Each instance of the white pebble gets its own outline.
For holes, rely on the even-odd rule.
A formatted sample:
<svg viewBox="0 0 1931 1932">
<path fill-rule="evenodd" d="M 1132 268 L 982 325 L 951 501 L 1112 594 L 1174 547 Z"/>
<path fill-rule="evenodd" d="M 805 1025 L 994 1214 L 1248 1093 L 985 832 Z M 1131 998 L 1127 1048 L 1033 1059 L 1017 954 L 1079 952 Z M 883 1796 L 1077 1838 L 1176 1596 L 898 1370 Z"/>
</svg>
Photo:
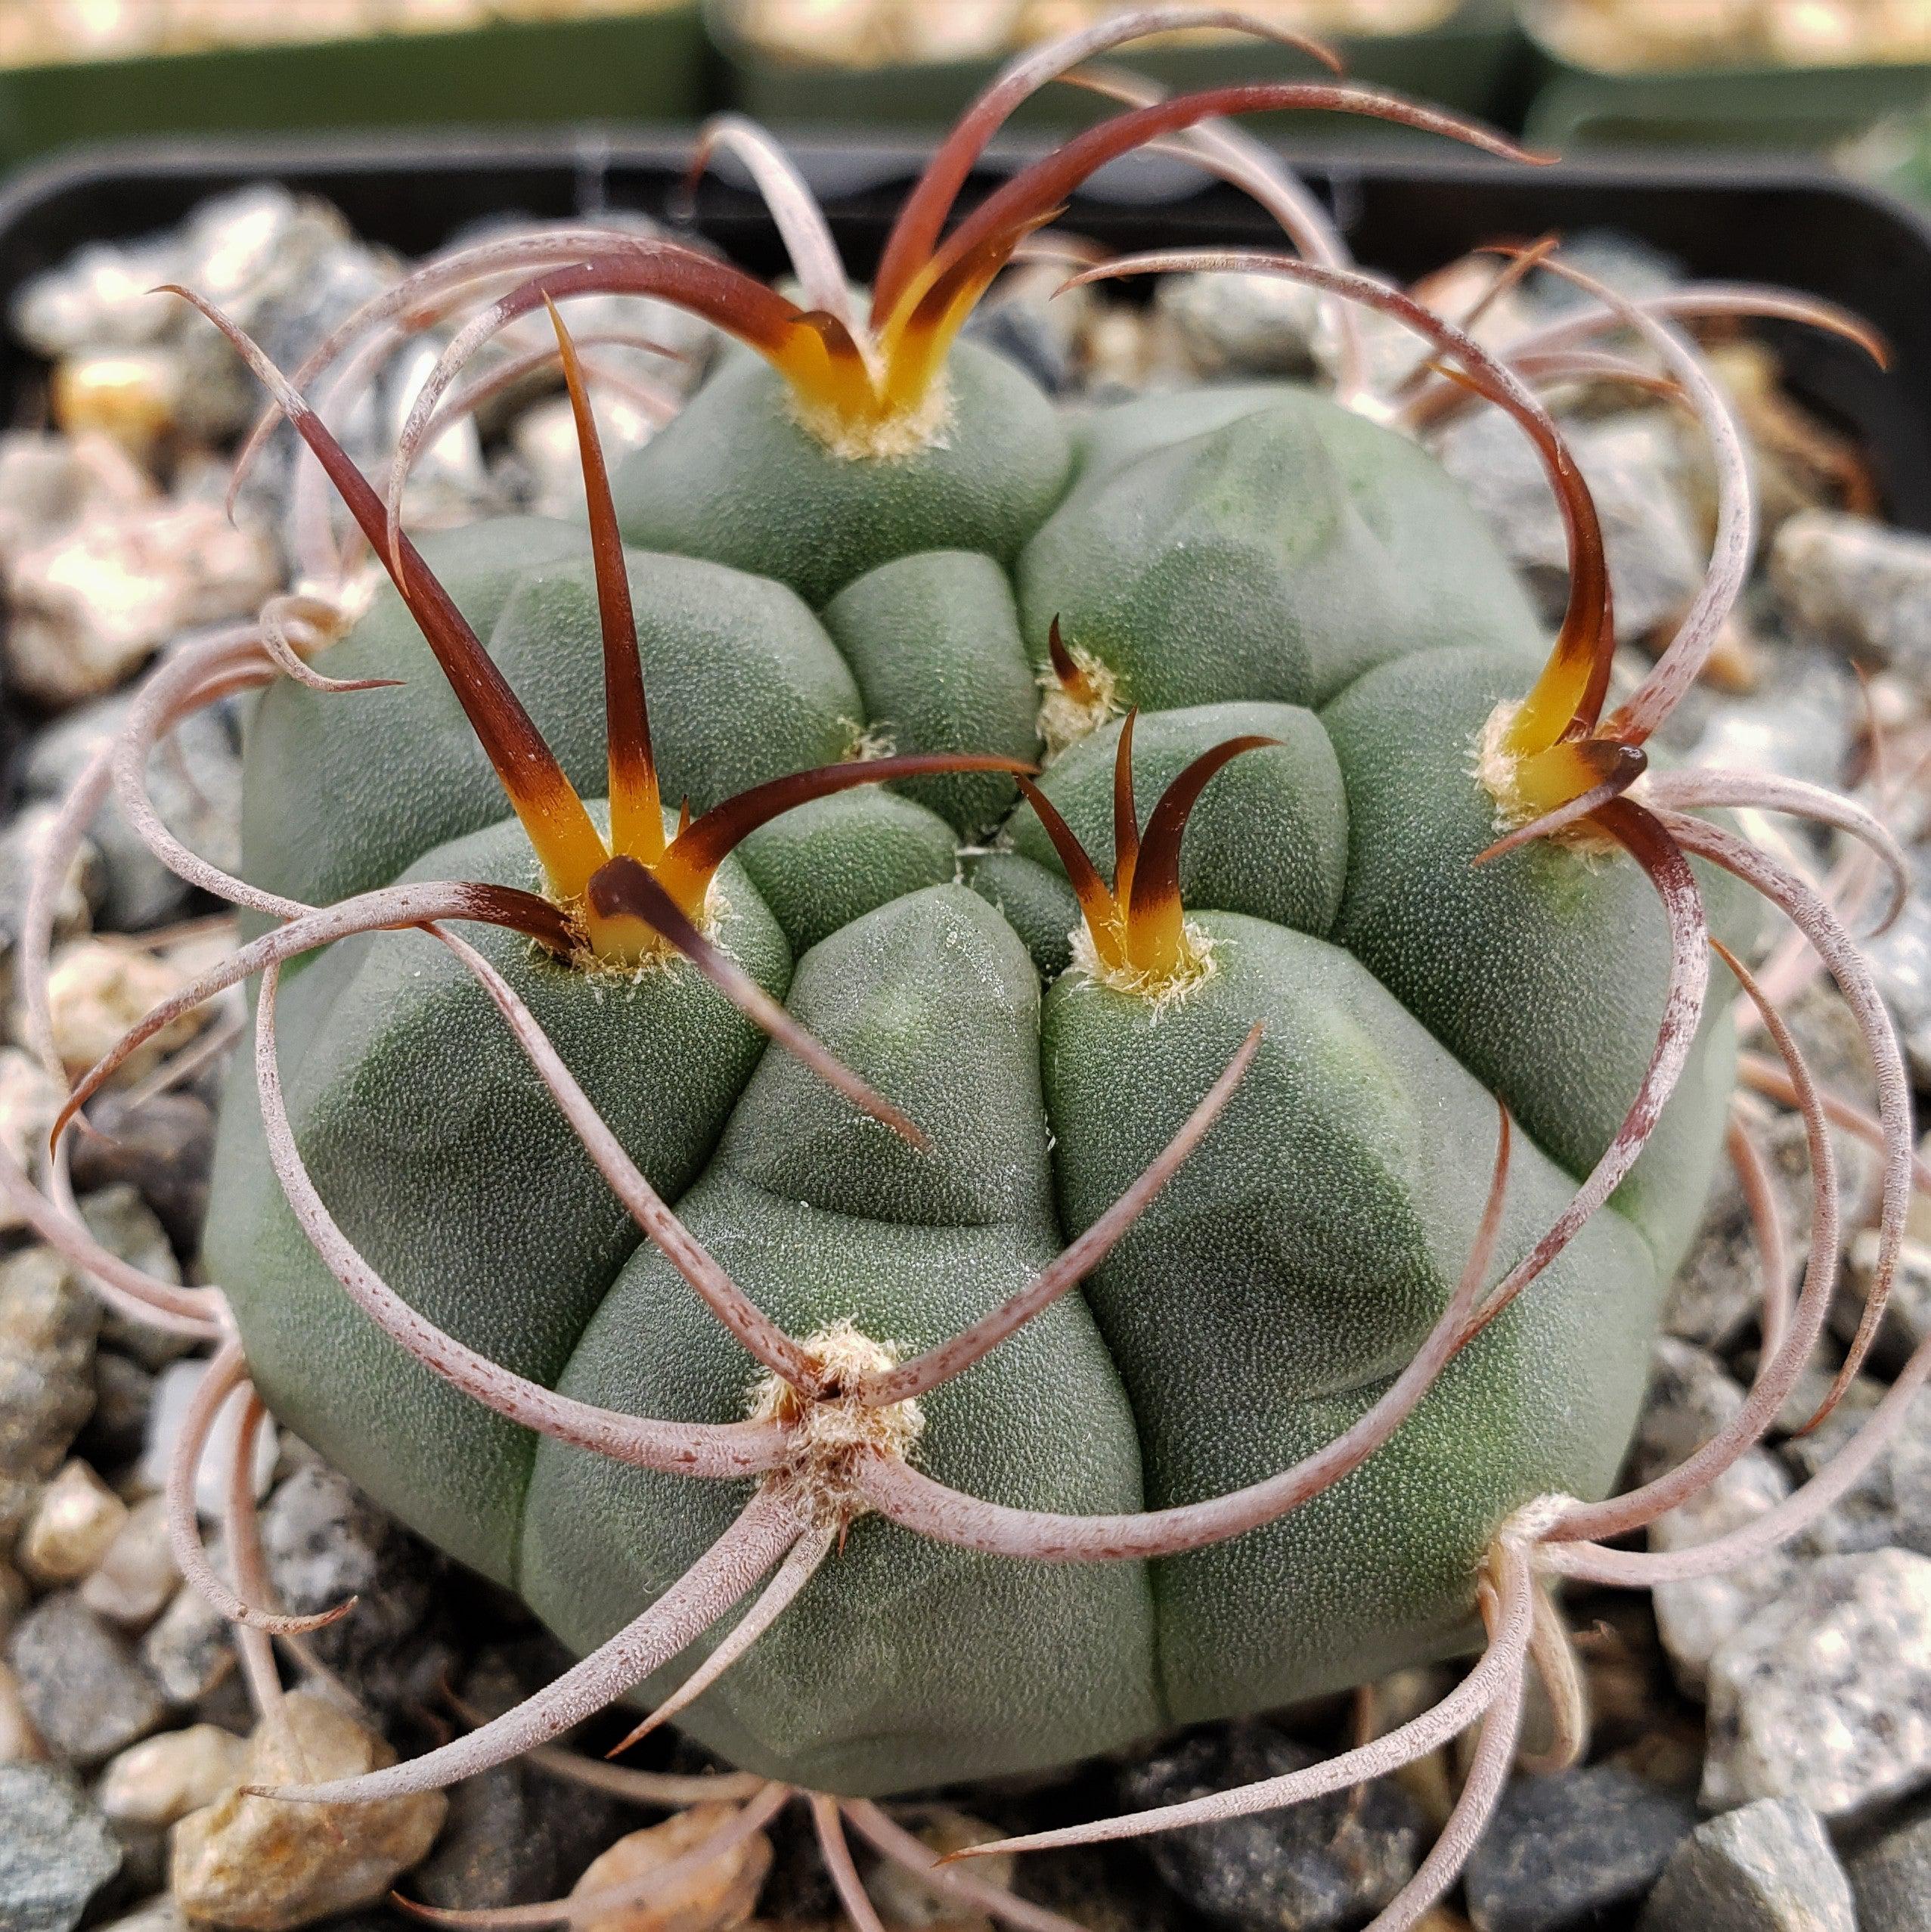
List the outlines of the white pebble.
<svg viewBox="0 0 1931 1932">
<path fill-rule="evenodd" d="M 158 1616 L 170 1599 L 180 1579 L 170 1544 L 165 1498 L 157 1495 L 145 1499 L 134 1508 L 81 1589 L 82 1600 L 101 1615 L 129 1630 L 143 1630 Z"/>
<path fill-rule="evenodd" d="M 1709 1669 L 1709 1748 L 1701 1794 L 1706 1806 L 1722 1810 L 1764 1797 L 1798 1797 L 1825 1818 L 1855 1817 L 1931 1779 L 1931 1558 L 1900 1549 L 1821 1559 L 1800 1568 L 1776 1601 L 1759 1610 L 1716 1651 Z"/>
<path fill-rule="evenodd" d="M 749 1918 L 773 1857 L 770 1841 L 761 1831 L 691 1872 L 668 1889 L 654 1887 L 629 1903 L 577 1919 L 577 1932 L 730 1932 Z M 690 1853 L 730 1821 L 735 1808 L 722 1803 L 705 1802 L 675 1814 L 657 1825 L 628 1834 L 608 1847 L 586 1868 L 571 1891 L 572 1900 L 581 1902 L 614 1889 L 640 1885 L 655 1872 Z"/>
<path fill-rule="evenodd" d="M 321 1806 L 243 1795 L 241 1786 L 318 1782 L 357 1775 L 394 1763 L 396 1754 L 374 1730 L 331 1700 L 300 1689 L 285 1700 L 287 1739 L 271 1720 L 258 1726 L 246 1747 L 235 1788 L 182 1819 L 175 1828 L 171 1859 L 171 1890 L 188 1917 L 252 1932 L 281 1932 L 377 1900 L 427 1853 L 445 1818 L 448 1800 L 440 1791 L 416 1794 L 373 1803 Z"/>
<path fill-rule="evenodd" d="M 206 1360 L 196 1359 L 173 1363 L 161 1370 L 155 1382 L 144 1447 L 138 1469 L 138 1480 L 149 1490 L 161 1490 L 194 1392 L 208 1367 Z M 228 1471 L 246 1404 L 245 1392 L 237 1389 L 219 1409 L 197 1466 L 194 1493 L 198 1512 L 210 1521 L 221 1516 L 225 1505 Z M 257 1431 L 253 1459 L 253 1493 L 258 1500 L 267 1493 L 277 1456 L 274 1425 L 265 1419 Z"/>
<path fill-rule="evenodd" d="M 1753 1561 L 1716 1576 L 1658 1583 L 1652 1599 L 1660 1636 L 1680 1685 L 1693 1697 L 1703 1697 L 1710 1659 L 1722 1641 L 1784 1589 L 1796 1567 L 1793 1556 L 1778 1548 Z M 1741 1456 L 1722 1476 L 1652 1524 L 1647 1534 L 1650 1549 L 1660 1552 L 1696 1546 L 1741 1527 L 1774 1508 L 1790 1493 L 1790 1478 L 1768 1453 L 1754 1450 Z"/>
<path fill-rule="evenodd" d="M 84 1461 L 68 1461 L 42 1493 L 20 1538 L 17 1553 L 22 1568 L 34 1581 L 56 1587 L 87 1575 L 103 1558 L 129 1517 L 128 1507 Z"/>
<path fill-rule="evenodd" d="M 248 616 L 278 586 L 279 572 L 270 547 L 259 532 L 231 526 L 219 502 L 164 501 L 90 516 L 79 526 L 5 558 L 0 572 L 11 603 L 8 660 L 17 688 L 47 706 L 64 706 L 112 691 L 171 639 L 191 627 Z"/>
<path fill-rule="evenodd" d="M 191 1813 L 211 1804 L 240 1781 L 247 1741 L 215 1726 L 203 1723 L 147 1738 L 122 1751 L 107 1765 L 95 1793 L 95 1801 L 107 1818 L 120 1823 L 154 1828 L 169 1826 Z"/>
<path fill-rule="evenodd" d="M 54 957 L 48 980 L 47 994 L 55 1048 L 70 1075 L 79 1076 L 106 1055 L 135 1024 L 188 983 L 188 976 L 170 963 L 130 944 L 87 938 L 60 947 Z M 206 1020 L 204 1009 L 178 1016 L 135 1050 L 115 1075 L 114 1084 L 136 1081 L 194 1037 Z"/>
<path fill-rule="evenodd" d="M 15 1163 L 32 1174 L 39 1172 L 46 1139 L 64 1099 L 61 1089 L 49 1074 L 26 1053 L 11 1047 L 0 1049 L 0 1145 Z M 25 1225 L 23 1217 L 8 1199 L 0 1198 L 0 1231 L 11 1231 Z"/>
</svg>

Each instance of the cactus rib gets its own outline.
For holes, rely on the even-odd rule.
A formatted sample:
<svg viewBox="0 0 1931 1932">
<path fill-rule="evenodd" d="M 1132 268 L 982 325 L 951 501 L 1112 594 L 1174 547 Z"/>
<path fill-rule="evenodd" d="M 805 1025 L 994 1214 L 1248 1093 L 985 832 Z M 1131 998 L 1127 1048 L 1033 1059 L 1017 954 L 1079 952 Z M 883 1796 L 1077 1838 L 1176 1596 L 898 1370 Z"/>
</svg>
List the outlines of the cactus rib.
<svg viewBox="0 0 1931 1932">
<path fill-rule="evenodd" d="M 425 1366 L 486 1406 L 529 1428 L 619 1460 L 682 1473 L 731 1477 L 755 1474 L 776 1465 L 784 1456 L 781 1431 L 758 1424 L 700 1425 L 656 1422 L 577 1402 L 514 1374 L 468 1347 L 418 1314 L 377 1273 L 342 1231 L 313 1186 L 296 1146 L 284 1105 L 277 1061 L 275 1012 L 281 963 L 271 961 L 263 969 L 256 1016 L 256 1075 L 270 1159 L 305 1233 L 358 1308 Z"/>
<path fill-rule="evenodd" d="M 881 1513 L 926 1537 L 986 1553 L 1058 1562 L 1103 1562 L 1174 1555 L 1245 1534 L 1274 1521 L 1334 1486 L 1388 1440 L 1475 1331 L 1506 1192 L 1512 1138 L 1508 1115 L 1502 1109 L 1493 1174 L 1483 1218 L 1454 1293 L 1421 1347 L 1378 1400 L 1353 1425 L 1301 1461 L 1258 1483 L 1201 1502 L 1117 1516 L 1070 1516 L 1014 1509 L 949 1489 L 903 1462 L 880 1461 L 860 1468 L 858 1486 L 866 1501 Z"/>
</svg>

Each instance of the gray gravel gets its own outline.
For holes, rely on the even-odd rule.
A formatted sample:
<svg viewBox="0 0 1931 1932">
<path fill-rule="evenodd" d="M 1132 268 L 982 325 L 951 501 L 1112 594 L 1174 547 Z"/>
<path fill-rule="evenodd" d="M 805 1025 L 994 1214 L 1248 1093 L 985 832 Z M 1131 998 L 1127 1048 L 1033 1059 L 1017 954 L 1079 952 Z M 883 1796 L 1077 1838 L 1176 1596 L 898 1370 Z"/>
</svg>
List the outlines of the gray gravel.
<svg viewBox="0 0 1931 1932">
<path fill-rule="evenodd" d="M 1807 1805 L 1789 1800 L 1762 1800 L 1702 1825 L 1674 1853 L 1646 1906 L 1639 1932 L 1859 1932 L 1849 1884 L 1823 1824 Z"/>
<path fill-rule="evenodd" d="M 122 1859 L 119 1845 L 70 1772 L 45 1764 L 0 1763 L 0 1924 L 8 1932 L 70 1932 L 79 1924 L 92 1898 L 119 1870 Z"/>
</svg>

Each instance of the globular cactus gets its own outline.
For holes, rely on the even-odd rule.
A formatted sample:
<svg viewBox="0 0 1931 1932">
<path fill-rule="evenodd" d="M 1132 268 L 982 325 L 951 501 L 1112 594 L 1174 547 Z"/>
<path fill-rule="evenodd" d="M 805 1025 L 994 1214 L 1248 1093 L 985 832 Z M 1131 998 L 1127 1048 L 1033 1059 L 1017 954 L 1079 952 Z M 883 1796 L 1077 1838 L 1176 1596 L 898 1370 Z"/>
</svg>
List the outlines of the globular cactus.
<svg viewBox="0 0 1931 1932">
<path fill-rule="evenodd" d="M 1645 746 L 1706 655 L 1748 566 L 1751 511 L 1737 432 L 1665 305 L 1635 309 L 1608 293 L 1504 364 L 1415 301 L 1353 271 L 1275 167 L 1209 117 L 1251 109 L 1332 106 L 1508 144 L 1408 104 L 1325 82 L 1245 87 L 1131 107 L 1018 174 L 944 236 L 953 197 L 987 138 L 1025 91 L 1175 11 L 1155 8 L 1024 58 L 964 119 L 906 204 L 862 313 L 802 186 L 755 132 L 724 129 L 769 190 L 804 290 L 795 303 L 682 243 L 545 237 L 448 258 L 367 311 L 292 381 L 235 336 L 336 485 L 393 582 L 358 618 L 299 597 L 160 674 L 120 758 L 133 797 L 146 743 L 185 708 L 250 684 L 242 878 L 174 856 L 254 919 L 253 943 L 184 1000 L 260 972 L 256 1028 L 225 1106 L 206 1254 L 235 1330 L 196 1425 L 244 1374 L 277 1414 L 405 1521 L 522 1599 L 585 1660 L 541 1698 L 411 1763 L 300 1795 L 352 1798 L 448 1782 L 631 1696 L 752 1773 L 814 1790 L 840 1883 L 839 1806 L 878 1837 L 876 1795 L 1064 1763 L 1185 1722 L 1257 1710 L 1490 1644 L 1450 1704 L 1362 1754 L 1209 1806 L 1248 1810 L 1349 1782 L 1483 1717 L 1485 1737 L 1456 1825 L 1397 1908 L 1405 1923 L 1444 1886 L 1506 1767 L 1529 1658 L 1569 1703 L 1546 1581 L 1561 1573 L 1639 1582 L 1673 1562 L 1602 1549 L 1734 1459 L 1775 1414 L 1820 1331 L 1836 1259 L 1823 1238 L 1745 1415 L 1682 1473 L 1605 1504 L 1636 1416 L 1660 1307 L 1723 1150 L 1738 1056 L 1708 952 L 1747 980 L 1753 886 L 1788 909 L 1840 979 L 1872 1042 L 1887 1160 L 1877 1318 L 1911 1183 L 1904 1084 L 1887 1020 L 1831 908 L 1700 807 L 1754 802 L 1815 814 L 1897 856 L 1867 814 L 1794 783 L 1650 769 Z M 1300 278 L 1414 329 L 1430 358 L 1416 406 L 1499 405 L 1533 439 L 1568 521 L 1572 595 L 1552 651 L 1484 527 L 1384 401 L 1257 385 L 1067 411 L 958 329 L 1012 253 L 1097 166 L 1170 137 L 1299 225 L 1305 254 L 1220 261 Z M 575 353 L 556 324 L 582 442 L 590 528 L 504 519 L 411 542 L 396 516 L 403 478 L 468 356 L 518 315 L 612 290 L 681 302 L 739 339 L 682 414 L 609 477 Z M 1646 345 L 1712 432 L 1724 502 L 1709 582 L 1647 681 L 1612 710 L 1610 591 L 1590 498 L 1532 383 L 1621 368 L 1588 343 L 1621 330 Z M 461 333 L 417 404 L 383 503 L 300 392 L 355 335 L 509 268 L 532 273 Z M 1835 1209 L 1821 1102 L 1768 1000 L 1789 1070 L 1753 1069 L 1812 1122 L 1821 1227 Z M 253 1636 L 294 1625 L 189 1559 Z M 1733 1543 L 1768 1538 L 1821 1505 L 1807 1493 Z M 1148 256 L 1089 277 L 1204 264 Z"/>
</svg>

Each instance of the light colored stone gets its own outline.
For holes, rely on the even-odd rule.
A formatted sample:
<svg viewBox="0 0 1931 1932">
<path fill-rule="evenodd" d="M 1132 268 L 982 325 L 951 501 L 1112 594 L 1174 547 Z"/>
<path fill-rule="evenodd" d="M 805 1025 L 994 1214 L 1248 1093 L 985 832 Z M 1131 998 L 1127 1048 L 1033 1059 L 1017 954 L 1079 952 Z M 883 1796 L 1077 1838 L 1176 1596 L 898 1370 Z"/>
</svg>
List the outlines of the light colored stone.
<svg viewBox="0 0 1931 1932">
<path fill-rule="evenodd" d="M 181 1284 L 181 1269 L 165 1227 L 137 1187 L 125 1181 L 98 1187 L 80 1197 L 79 1205 L 88 1231 L 104 1248 L 144 1273 L 171 1285 Z M 191 1340 L 106 1307 L 102 1311 L 101 1343 L 129 1357 L 151 1371 L 157 1371 L 188 1353 L 194 1345 Z"/>
<path fill-rule="evenodd" d="M 86 1462 L 76 1459 L 65 1465 L 42 1493 L 23 1534 L 17 1554 L 26 1574 L 45 1586 L 56 1586 L 85 1577 L 99 1563 L 129 1517 L 127 1506 Z"/>
<path fill-rule="evenodd" d="M 99 1929 L 101 1932 L 192 1932 L 174 1901 L 164 1895 L 150 1899 L 125 1916 L 116 1919 Z"/>
<path fill-rule="evenodd" d="M 175 1829 L 171 1862 L 171 1890 L 188 1915 L 246 1932 L 282 1932 L 380 1899 L 403 1873 L 426 1855 L 444 1822 L 448 1800 L 438 1791 L 367 1803 L 319 1806 L 246 1795 L 238 1788 L 181 1819 Z M 239 1783 L 245 1785 L 317 1782 L 358 1775 L 395 1763 L 396 1754 L 367 1725 L 323 1695 L 298 1689 L 285 1700 L 288 1738 L 269 1721 L 260 1725 L 247 1745 Z"/>
<path fill-rule="evenodd" d="M 1663 1323 L 1669 1334 L 1711 1349 L 1725 1350 L 1760 1318 L 1762 1292 L 1761 1261 L 1753 1216 L 1746 1201 L 1732 1163 L 1722 1162 L 1695 1240 L 1668 1291 Z M 1799 1271 L 1808 1258 L 1812 1203 L 1808 1146 L 1801 1118 L 1793 1112 L 1781 1115 L 1758 1137 L 1784 1228 L 1791 1268 Z M 1847 1199 L 1855 1198 L 1858 1162 L 1851 1161 L 1840 1170 Z"/>
<path fill-rule="evenodd" d="M 1931 1558 L 1899 1550 L 1824 1558 L 1801 1568 L 1777 1600 L 1760 1609 L 1718 1648 L 1709 1666 L 1709 1748 L 1702 1792 L 1706 1806 L 1725 1809 L 1761 1797 L 1796 1797 L 1826 1818 L 1854 1816 L 1931 1780 Z"/>
<path fill-rule="evenodd" d="M 92 1365 L 101 1319 L 99 1303 L 60 1258 L 48 1248 L 29 1248 L 0 1260 L 0 1477 L 38 1482 L 52 1476 L 93 1407 Z"/>
<path fill-rule="evenodd" d="M 0 836 L 0 949 L 10 972 L 23 924 L 31 885 L 48 851 L 58 814 L 58 807 L 48 801 L 24 804 Z M 85 932 L 105 888 L 101 856 L 90 839 L 83 836 L 76 842 L 60 876 L 50 909 L 51 935 L 56 941 L 68 939 Z"/>
<path fill-rule="evenodd" d="M 1931 1808 L 1922 1807 L 1884 1831 L 1874 1841 L 1863 1846 L 1850 1861 L 1849 1875 L 1857 1907 L 1859 1932 L 1931 1932 Z"/>
<path fill-rule="evenodd" d="M 160 284 L 177 278 L 182 265 L 178 241 L 172 234 L 147 236 L 133 242 L 91 241 L 25 284 L 13 298 L 8 321 L 21 340 L 51 359 L 88 344 L 136 345 L 160 340 L 178 326 L 178 299 L 158 292 Z"/>
<path fill-rule="evenodd" d="M 0 561 L 56 532 L 67 529 L 99 513 L 153 503 L 160 494 L 150 478 L 113 440 L 101 436 L 64 436 L 42 432 L 12 431 L 0 433 Z"/>
<path fill-rule="evenodd" d="M 1615 600 L 1619 639 L 1641 640 L 1678 616 L 1693 598 L 1705 572 L 1705 544 L 1690 509 L 1682 444 L 1666 411 L 1646 408 L 1564 426 L 1601 513 Z M 1486 409 L 1457 420 L 1437 442 L 1436 454 L 1492 525 L 1507 555 L 1523 570 L 1546 609 L 1559 611 L 1566 594 L 1567 547 L 1560 514 L 1532 446 L 1505 413 Z"/>
<path fill-rule="evenodd" d="M 65 1097 L 60 1087 L 49 1074 L 26 1053 L 11 1046 L 0 1048 L 0 1146 L 13 1161 L 31 1175 L 39 1172 L 47 1138 Z M 10 1199 L 0 1195 L 0 1233 L 17 1230 L 26 1225 L 23 1216 Z"/>
<path fill-rule="evenodd" d="M 736 1808 L 720 1803 L 702 1803 L 618 1840 L 586 1868 L 569 1895 L 578 1902 L 620 1887 L 637 1887 L 640 1895 L 629 1903 L 585 1915 L 578 1921 L 578 1932 L 730 1932 L 749 1918 L 773 1858 L 770 1840 L 761 1831 L 665 1889 L 649 1887 L 650 1875 L 692 1852 L 731 1820 Z"/>
<path fill-rule="evenodd" d="M 163 502 L 99 515 L 6 559 L 3 574 L 12 613 L 8 640 L 10 665 L 17 687 L 45 706 L 64 706 L 113 690 L 171 639 L 189 628 L 250 616 L 277 586 L 280 569 L 271 546 L 259 532 L 230 523 L 219 503 L 191 501 Z"/>
<path fill-rule="evenodd" d="M 180 1267 L 164 1226 L 134 1186 L 119 1182 L 83 1195 L 79 1204 L 83 1220 L 95 1239 L 112 1253 L 147 1273 L 176 1285 L 182 1281 Z"/>
<path fill-rule="evenodd" d="M 188 982 L 181 970 L 150 952 L 127 943 L 91 938 L 68 943 L 55 952 L 48 977 L 48 999 L 55 1048 L 70 1075 L 78 1077 L 107 1054 L 138 1021 Z M 114 1084 L 124 1085 L 143 1077 L 163 1059 L 194 1039 L 204 1021 L 200 1013 L 179 1015 L 137 1049 L 117 1071 Z"/>
<path fill-rule="evenodd" d="M 446 1592 L 440 1558 L 337 1473 L 312 1459 L 281 1481 L 260 1514 L 261 1542 L 272 1594 L 287 1611 L 302 1615 L 327 1613 L 353 1596 L 352 1612 L 314 1634 L 316 1654 L 372 1711 L 382 1714 L 420 1707 L 454 1666 L 448 1627 L 438 1607 Z M 573 1876 L 581 1859 L 566 1868 Z"/>
<path fill-rule="evenodd" d="M 1931 1558 L 1931 1395 L 1920 1390 L 1870 1468 L 1794 1544 L 1800 1555 L 1848 1555 L 1889 1548 L 1907 1549 Z M 1816 1476 L 1852 1441 L 1868 1418 L 1874 1396 L 1883 1394 L 1882 1386 L 1859 1377 L 1842 1405 L 1812 1433 L 1794 1437 L 1782 1446 L 1781 1456 L 1801 1481 Z"/>
<path fill-rule="evenodd" d="M 1796 622 L 1815 636 L 1876 664 L 1894 667 L 1924 692 L 1931 693 L 1931 539 L 1853 515 L 1812 509 L 1790 518 L 1778 532 L 1769 557 L 1770 579 Z"/>
<path fill-rule="evenodd" d="M 585 501 L 581 451 L 576 439 L 574 412 L 567 395 L 541 400 L 517 415 L 510 430 L 510 445 L 528 473 L 528 506 L 533 514 L 553 516 L 584 516 Z M 640 448 L 649 441 L 656 426 L 646 414 L 620 395 L 608 392 L 598 398 L 597 412 L 600 439 L 613 465 L 621 454 Z"/>
<path fill-rule="evenodd" d="M 96 1790 L 96 1801 L 106 1816 L 119 1823 L 148 1827 L 169 1826 L 190 1813 L 212 1804 L 240 1780 L 247 1741 L 216 1726 L 203 1723 L 147 1738 L 123 1751 L 107 1765 Z"/>
<path fill-rule="evenodd" d="M 1744 1405 L 1747 1392 L 1719 1360 L 1707 1350 L 1672 1335 L 1660 1336 L 1652 1353 L 1650 1386 L 1630 1456 L 1629 1473 L 1632 1487 L 1644 1484 L 1681 1464 L 1734 1418 Z"/>
<path fill-rule="evenodd" d="M 1748 1565 L 1711 1577 L 1657 1583 L 1651 1596 L 1659 1632 L 1679 1684 L 1693 1697 L 1703 1695 L 1711 1658 L 1726 1639 L 1762 1607 L 1774 1601 L 1787 1584 L 1796 1566 L 1790 1555 L 1780 1548 Z M 1647 1531 L 1650 1549 L 1663 1552 L 1703 1544 L 1756 1519 L 1790 1494 L 1792 1481 L 1771 1456 L 1759 1450 L 1746 1453 L 1708 1487 L 1655 1521 Z"/>
<path fill-rule="evenodd" d="M 1186 274 L 1161 278 L 1154 297 L 1156 312 L 1170 324 L 1186 358 L 1197 374 L 1211 377 L 1262 374 L 1305 376 L 1314 371 L 1324 297 L 1313 288 L 1280 276 L 1229 271 Z"/>
<path fill-rule="evenodd" d="M 164 1489 L 168 1468 L 185 1421 L 188 1408 L 209 1365 L 199 1358 L 169 1363 L 157 1377 L 146 1442 L 138 1471 L 138 1480 L 150 1490 Z M 225 1506 L 228 1471 L 246 1402 L 245 1392 L 237 1390 L 222 1404 L 210 1430 L 196 1472 L 195 1494 L 197 1512 L 210 1521 L 221 1516 Z M 277 1459 L 276 1431 L 265 1419 L 257 1430 L 253 1453 L 253 1490 L 258 1499 L 267 1493 Z"/>
<path fill-rule="evenodd" d="M 1858 702 L 1854 676 L 1836 653 L 1815 647 L 1784 643 L 1766 650 L 1769 662 L 1760 689 L 1751 696 L 1715 706 L 1688 757 L 1689 763 L 1700 768 L 1753 770 L 1795 777 L 1836 789 L 1843 782 Z"/>
<path fill-rule="evenodd" d="M 896 1862 L 883 1860 L 867 1878 L 867 1887 L 884 1921 L 896 1932 L 989 1932 L 993 1921 L 956 1900 L 945 1899 Z M 915 1826 L 916 1835 L 931 1850 L 942 1857 L 974 1846 L 992 1842 L 1006 1834 L 980 1819 L 954 1810 L 940 1810 L 928 1815 Z M 1010 1889 L 1017 1860 L 1007 1854 L 981 1859 L 962 1868 L 986 1883 Z"/>
<path fill-rule="evenodd" d="M 110 1620 L 131 1630 L 145 1629 L 166 1608 L 180 1580 L 170 1543 L 165 1498 L 158 1495 L 144 1499 L 131 1512 L 81 1589 L 82 1601 Z"/>
<path fill-rule="evenodd" d="M 106 436 L 140 461 L 149 461 L 158 445 L 177 426 L 184 393 L 185 371 L 181 358 L 162 349 L 132 348 L 82 353 L 64 358 L 56 367 L 50 387 L 53 413 L 59 427 L 70 434 L 97 433 Z"/>
<path fill-rule="evenodd" d="M 1850 1885 L 1821 1822 L 1810 1808 L 1795 1800 L 1765 1799 L 1713 1819 L 1701 1826 L 1676 1850 L 1647 1903 L 1638 1932 L 1858 1932 Z"/>
<path fill-rule="evenodd" d="M 46 1756 L 45 1747 L 27 1713 L 17 1677 L 8 1666 L 0 1663 L 0 1763 L 39 1761 Z"/>
</svg>

